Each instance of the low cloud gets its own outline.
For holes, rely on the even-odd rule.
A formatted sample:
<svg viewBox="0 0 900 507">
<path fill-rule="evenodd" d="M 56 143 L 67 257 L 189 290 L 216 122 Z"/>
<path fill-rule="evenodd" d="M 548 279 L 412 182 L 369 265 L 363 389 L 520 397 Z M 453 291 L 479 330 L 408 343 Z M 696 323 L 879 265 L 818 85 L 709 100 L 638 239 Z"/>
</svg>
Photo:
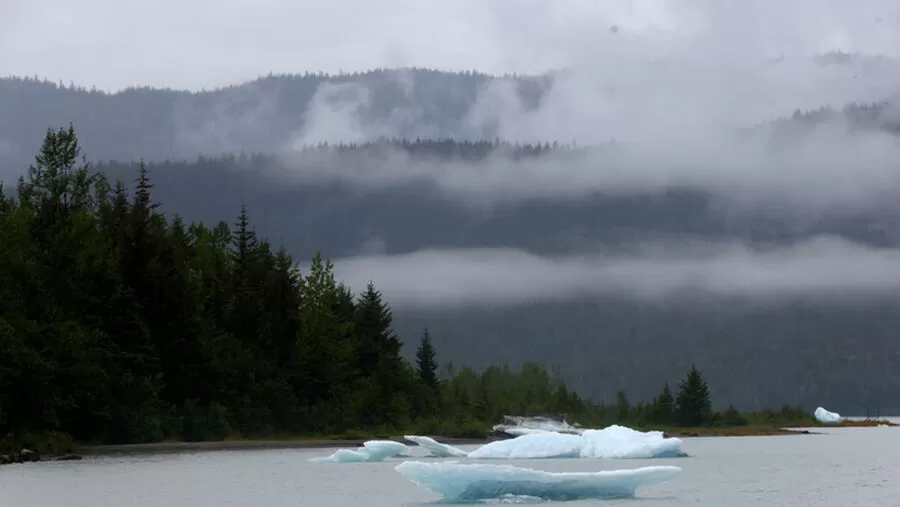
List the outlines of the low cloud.
<svg viewBox="0 0 900 507">
<path fill-rule="evenodd" d="M 0 20 L 0 57 L 5 72 L 21 75 L 39 75 L 111 89 L 140 84 L 198 89 L 231 84 L 271 72 L 359 70 L 384 66 L 412 65 L 451 69 L 477 69 L 492 73 L 513 72 L 537 73 L 550 69 L 654 54 L 658 57 L 693 54 L 710 61 L 724 62 L 751 58 L 803 55 L 834 50 L 895 55 L 900 51 L 900 4 L 893 0 L 814 0 L 727 2 L 716 0 L 565 0 L 542 2 L 515 0 L 461 0 L 423 3 L 417 0 L 382 0 L 376 4 L 349 0 L 314 1 L 310 0 L 196 0 L 189 2 L 162 0 L 149 4 L 108 0 L 82 0 L 76 4 L 65 0 L 4 0 Z"/>
<path fill-rule="evenodd" d="M 622 31 L 603 34 L 610 39 L 603 49 L 551 74 L 550 84 L 536 106 L 525 102 L 513 81 L 488 80 L 466 112 L 457 137 L 469 138 L 488 131 L 505 140 L 529 143 L 557 142 L 585 147 L 615 145 L 615 149 L 596 149 L 576 159 L 566 158 L 513 163 L 501 155 L 476 164 L 410 162 L 403 152 L 361 167 L 351 164 L 316 164 L 298 157 L 287 162 L 293 173 L 302 178 L 337 180 L 361 187 L 387 187 L 428 180 L 449 194 L 471 201 L 488 202 L 537 198 L 570 200 L 598 193 L 629 194 L 658 193 L 679 188 L 706 190 L 757 207 L 776 202 L 790 202 L 813 212 L 853 211 L 889 203 L 900 189 L 900 142 L 896 133 L 874 128 L 863 129 L 838 114 L 814 126 L 772 124 L 776 119 L 789 118 L 796 110 L 841 109 L 850 104 L 890 103 L 900 97 L 900 60 L 862 54 L 781 55 L 767 59 L 759 52 L 740 51 L 732 58 L 702 50 L 704 46 L 694 43 L 665 51 L 656 38 L 634 33 L 619 41 Z M 305 132 L 290 148 L 322 142 L 367 142 L 383 137 L 409 137 L 410 125 L 421 125 L 421 105 L 404 105 L 376 123 L 362 122 L 360 111 L 371 103 L 365 87 L 344 84 L 352 93 L 334 94 L 334 84 L 321 87 L 310 108 Z M 885 105 L 877 122 L 900 125 L 900 108 Z M 419 84 L 404 75 L 397 78 L 408 97 Z M 427 138 L 434 134 L 422 125 L 420 135 Z"/>
<path fill-rule="evenodd" d="M 428 250 L 393 256 L 375 255 L 335 260 L 336 277 L 359 291 L 370 279 L 383 291 L 388 301 L 396 308 L 430 308 L 470 306 L 496 306 L 590 298 L 615 298 L 658 304 L 676 304 L 688 301 L 733 299 L 758 304 L 779 304 L 792 300 L 814 301 L 832 304 L 859 304 L 868 300 L 894 298 L 900 293 L 900 250 L 870 248 L 832 237 L 821 237 L 788 247 L 752 247 L 739 243 L 676 242 L 644 243 L 628 250 L 594 255 L 547 258 L 516 250 L 496 249 Z"/>
<path fill-rule="evenodd" d="M 335 181 L 356 187 L 382 189 L 413 184 L 430 184 L 462 202 L 489 204 L 536 199 L 555 200 L 579 199 L 597 195 L 653 195 L 676 189 L 709 192 L 743 208 L 763 208 L 769 205 L 789 203 L 789 208 L 825 216 L 876 210 L 893 205 L 900 188 L 900 137 L 885 131 L 858 131 L 839 119 L 783 141 L 760 134 L 676 132 L 670 138 L 610 144 L 576 152 L 561 153 L 517 161 L 499 153 L 479 162 L 464 162 L 414 159 L 400 149 L 360 160 L 312 151 L 284 159 L 289 177 L 305 181 Z"/>
</svg>

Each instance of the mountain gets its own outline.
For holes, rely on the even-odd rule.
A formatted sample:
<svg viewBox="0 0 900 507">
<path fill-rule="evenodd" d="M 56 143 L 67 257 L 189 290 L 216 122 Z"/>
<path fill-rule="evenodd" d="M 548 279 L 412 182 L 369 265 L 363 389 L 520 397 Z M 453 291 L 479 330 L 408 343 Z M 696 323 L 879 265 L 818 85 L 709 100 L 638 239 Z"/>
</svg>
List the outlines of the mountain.
<svg viewBox="0 0 900 507">
<path fill-rule="evenodd" d="M 248 83 L 210 91 L 192 92 L 163 89 L 135 88 L 109 93 L 34 79 L 10 78 L 0 80 L 0 166 L 21 165 L 27 162 L 48 127 L 74 123 L 92 160 L 139 160 L 194 159 L 198 154 L 215 155 L 242 151 L 268 153 L 279 150 L 308 134 L 304 130 L 317 105 L 327 109 L 336 102 L 371 132 L 383 127 L 386 134 L 404 137 L 494 138 L 496 134 L 483 126 L 468 124 L 465 117 L 480 91 L 488 82 L 511 82 L 526 105 L 535 105 L 550 79 L 512 76 L 495 77 L 473 72 L 453 73 L 422 69 L 383 69 L 362 73 L 338 75 L 311 74 L 267 76 Z"/>
<path fill-rule="evenodd" d="M 790 207 L 736 213 L 720 195 L 679 188 L 651 195 L 589 193 L 576 199 L 529 198 L 480 205 L 452 195 L 428 177 L 381 186 L 317 177 L 340 171 L 361 175 L 388 169 L 400 152 L 406 165 L 458 162 L 457 170 L 496 157 L 507 157 L 524 168 L 543 160 L 577 161 L 599 149 L 479 142 L 385 140 L 366 144 L 311 148 L 289 159 L 264 155 L 205 158 L 189 163 L 147 163 L 156 193 L 168 213 L 206 222 L 233 221 L 235 202 L 245 202 L 259 232 L 304 260 L 319 251 L 339 260 L 360 255 L 391 255 L 476 248 L 522 251 L 552 259 L 558 256 L 627 251 L 634 244 L 670 239 L 706 242 L 739 241 L 758 246 L 793 245 L 826 235 L 877 248 L 898 247 L 898 209 L 800 218 Z M 522 295 L 520 303 L 417 307 L 395 305 L 396 325 L 402 337 L 415 337 L 427 326 L 445 361 L 482 367 L 492 363 L 535 361 L 558 364 L 573 387 L 595 398 L 611 401 L 619 388 L 635 399 L 651 397 L 665 381 L 673 382 L 693 362 L 708 374 L 716 399 L 752 410 L 787 402 L 811 408 L 822 403 L 848 413 L 864 413 L 866 409 L 900 410 L 893 393 L 900 385 L 899 315 L 894 309 L 895 291 L 866 304 L 820 302 L 814 298 L 759 303 L 735 299 L 642 301 L 613 293 L 602 298 L 574 294 L 560 301 L 548 300 L 539 293 Z M 135 163 L 107 163 L 96 166 L 113 178 L 132 182 L 139 166 Z M 433 275 L 436 293 L 446 281 L 438 265 Z"/>
<path fill-rule="evenodd" d="M 204 92 L 134 89 L 112 94 L 28 79 L 0 79 L 0 180 L 21 175 L 47 128 L 74 122 L 88 158 L 113 180 L 135 181 L 139 159 L 145 159 L 161 209 L 190 221 L 233 222 L 243 201 L 259 233 L 303 260 L 320 251 L 338 261 L 363 255 L 396 255 L 430 250 L 491 249 L 519 251 L 545 258 L 631 251 L 635 244 L 670 241 L 739 242 L 757 248 L 800 244 L 823 236 L 837 237 L 879 250 L 900 246 L 900 209 L 890 200 L 860 207 L 830 206 L 828 214 L 809 210 L 785 197 L 747 207 L 729 193 L 691 184 L 672 184 L 657 188 L 614 188 L 579 179 L 578 172 L 552 173 L 560 167 L 586 167 L 615 158 L 619 145 L 574 146 L 561 139 L 531 145 L 493 141 L 498 133 L 490 121 L 473 120 L 470 114 L 482 91 L 495 83 L 511 86 L 526 109 L 540 104 L 554 77 L 505 77 L 413 69 L 376 71 L 350 75 L 271 76 L 238 86 Z M 575 293 L 558 300 L 522 293 L 515 303 L 418 306 L 395 304 L 396 328 L 409 343 L 428 326 L 443 361 L 480 366 L 490 363 L 557 362 L 574 388 L 596 399 L 611 400 L 621 388 L 633 399 L 648 398 L 694 363 L 708 376 L 715 400 L 751 410 L 785 402 L 861 414 L 867 409 L 900 412 L 900 347 L 896 292 L 889 290 L 873 301 L 835 303 L 814 298 L 747 302 L 739 298 L 642 300 L 612 290 L 603 297 Z M 890 103 L 802 112 L 740 134 L 765 138 L 776 151 L 799 141 L 821 125 L 846 120 L 855 132 L 898 132 L 896 116 Z M 337 133 L 357 135 L 337 145 L 324 142 Z M 435 286 L 448 283 L 438 265 L 433 272 Z"/>
</svg>

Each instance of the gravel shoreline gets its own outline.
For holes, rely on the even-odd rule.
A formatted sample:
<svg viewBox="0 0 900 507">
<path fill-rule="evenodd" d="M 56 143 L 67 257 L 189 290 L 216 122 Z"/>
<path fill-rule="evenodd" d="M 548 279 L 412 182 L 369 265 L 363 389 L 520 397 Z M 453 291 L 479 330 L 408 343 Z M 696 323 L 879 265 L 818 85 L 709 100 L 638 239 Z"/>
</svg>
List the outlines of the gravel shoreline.
<svg viewBox="0 0 900 507">
<path fill-rule="evenodd" d="M 258 450 L 273 449 L 318 449 L 360 447 L 367 439 L 328 440 L 322 439 L 311 439 L 307 440 L 244 440 L 200 442 L 176 442 L 112 445 L 81 446 L 77 448 L 76 452 L 81 455 L 141 454 L 202 451 Z M 470 445 L 487 443 L 491 439 L 475 439 L 449 438 L 437 436 L 433 438 L 443 443 L 454 445 Z M 415 445 L 406 441 L 400 436 L 394 436 L 386 439 Z"/>
</svg>

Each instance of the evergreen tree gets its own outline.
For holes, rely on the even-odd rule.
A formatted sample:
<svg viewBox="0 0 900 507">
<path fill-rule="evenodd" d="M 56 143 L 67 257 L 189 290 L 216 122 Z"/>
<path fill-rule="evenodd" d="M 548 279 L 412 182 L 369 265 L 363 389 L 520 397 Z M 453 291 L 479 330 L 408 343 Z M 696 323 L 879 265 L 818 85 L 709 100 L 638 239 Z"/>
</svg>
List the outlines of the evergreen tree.
<svg viewBox="0 0 900 507">
<path fill-rule="evenodd" d="M 617 422 L 623 425 L 629 418 L 631 410 L 631 406 L 625 392 L 620 390 L 616 392 Z"/>
<path fill-rule="evenodd" d="M 676 399 L 679 422 L 682 426 L 691 427 L 701 426 L 710 422 L 712 413 L 711 408 L 710 393 L 706 381 L 694 364 L 680 384 Z"/>
<path fill-rule="evenodd" d="M 654 402 L 652 418 L 654 422 L 665 425 L 674 424 L 675 420 L 675 409 L 676 407 L 675 400 L 671 392 L 668 382 L 666 382 L 663 389 Z"/>
<path fill-rule="evenodd" d="M 436 356 L 436 352 L 432 344 L 428 330 L 425 328 L 416 352 L 416 362 L 419 380 L 427 387 L 437 392 L 439 386 L 439 382 L 437 374 L 438 365 Z"/>
<path fill-rule="evenodd" d="M 564 412 L 587 425 L 640 424 L 646 420 L 668 423 L 674 419 L 668 384 L 649 410 L 643 402 L 632 406 L 621 392 L 616 406 L 595 405 L 567 389 L 560 371 L 529 362 L 517 370 L 493 365 L 480 372 L 448 363 L 438 380 L 437 353 L 425 329 L 412 364 L 402 357 L 400 338 L 393 332 L 391 308 L 371 282 L 358 297 L 335 279 L 332 262 L 317 254 L 303 277 L 289 253 L 256 236 L 245 205 L 232 229 L 224 220 L 211 227 L 167 218 L 153 199 L 149 170 L 139 163 L 132 195 L 120 181 L 111 187 L 102 174 L 88 172 L 72 127 L 48 131 L 37 158 L 12 197 L 0 186 L 0 452 L 5 437 L 62 430 L 80 441 L 120 443 L 180 439 L 221 439 L 231 434 L 338 433 L 350 430 L 402 431 L 407 428 L 451 435 L 480 436 L 502 415 Z M 710 420 L 709 392 L 703 377 L 693 367 L 677 393 L 678 415 L 682 424 L 701 425 Z M 430 146 L 451 156 L 476 156 L 479 144 L 441 142 Z M 743 419 L 730 407 L 722 419 L 735 425 Z M 789 406 L 772 418 L 800 417 Z M 423 148 L 409 141 L 410 151 Z"/>
</svg>

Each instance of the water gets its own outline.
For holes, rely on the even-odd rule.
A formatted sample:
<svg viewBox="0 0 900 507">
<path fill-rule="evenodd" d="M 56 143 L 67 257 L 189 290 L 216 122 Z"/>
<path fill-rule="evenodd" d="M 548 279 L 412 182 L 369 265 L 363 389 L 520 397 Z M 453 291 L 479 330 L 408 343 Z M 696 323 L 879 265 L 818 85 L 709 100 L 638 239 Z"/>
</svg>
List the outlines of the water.
<svg viewBox="0 0 900 507">
<path fill-rule="evenodd" d="M 80 462 L 50 462 L 0 467 L 0 507 L 227 507 L 286 506 L 319 507 L 339 506 L 389 507 L 433 504 L 438 498 L 401 477 L 392 468 L 399 462 L 334 464 L 308 463 L 307 458 L 329 454 L 331 450 L 304 450 L 225 451 L 90 458 Z M 507 462 L 514 465 L 553 471 L 587 471 L 669 464 L 681 466 L 684 474 L 672 482 L 639 489 L 635 500 L 572 502 L 572 506 L 615 505 L 634 507 L 692 506 L 713 507 L 780 506 L 802 507 L 853 506 L 877 507 L 897 505 L 900 494 L 900 428 L 845 428 L 825 430 L 825 435 L 685 439 L 684 448 L 691 458 L 647 460 L 536 460 Z"/>
</svg>

